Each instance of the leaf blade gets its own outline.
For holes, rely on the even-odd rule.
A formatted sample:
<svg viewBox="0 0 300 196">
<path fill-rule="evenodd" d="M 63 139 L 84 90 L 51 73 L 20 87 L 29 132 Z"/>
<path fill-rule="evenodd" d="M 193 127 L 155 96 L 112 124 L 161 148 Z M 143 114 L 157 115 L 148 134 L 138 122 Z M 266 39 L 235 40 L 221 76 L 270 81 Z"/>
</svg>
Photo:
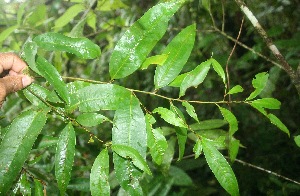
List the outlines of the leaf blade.
<svg viewBox="0 0 300 196">
<path fill-rule="evenodd" d="M 175 113 L 170 110 L 167 109 L 162 107 L 159 107 L 155 109 L 154 108 L 153 113 L 159 113 L 164 120 L 170 124 L 172 124 L 172 125 L 184 128 L 188 128 L 187 126 L 182 119 L 178 118 L 175 114 Z"/>
</svg>

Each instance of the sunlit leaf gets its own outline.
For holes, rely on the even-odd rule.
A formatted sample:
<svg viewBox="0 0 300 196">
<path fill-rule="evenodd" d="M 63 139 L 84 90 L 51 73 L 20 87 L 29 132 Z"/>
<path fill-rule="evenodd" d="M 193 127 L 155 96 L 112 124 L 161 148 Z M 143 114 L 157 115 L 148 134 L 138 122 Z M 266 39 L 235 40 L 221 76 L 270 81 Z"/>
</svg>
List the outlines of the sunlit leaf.
<svg viewBox="0 0 300 196">
<path fill-rule="evenodd" d="M 190 87 L 194 86 L 195 88 L 204 81 L 205 77 L 206 77 L 208 72 L 210 68 L 211 62 L 212 61 L 208 60 L 199 65 L 193 70 L 187 73 L 180 86 L 180 93 L 179 95 L 180 97 L 185 95 L 186 90 Z"/>
<path fill-rule="evenodd" d="M 73 38 L 63 35 L 59 33 L 48 32 L 37 36 L 33 39 L 37 44 L 40 48 L 51 51 L 63 51 L 68 52 L 74 54 L 80 58 L 85 59 L 93 59 L 99 57 L 101 53 L 100 47 L 92 42 L 92 41 L 86 38 Z"/>
<path fill-rule="evenodd" d="M 105 195 L 109 196 L 110 194 L 110 188 L 108 179 L 109 175 L 109 160 L 108 151 L 107 149 L 103 149 L 97 157 L 92 167 L 90 177 L 90 185 L 91 195 L 96 196 L 101 195 L 105 196 Z"/>
<path fill-rule="evenodd" d="M 64 195 L 65 192 L 71 177 L 71 172 L 73 164 L 75 153 L 75 132 L 73 127 L 71 123 L 70 123 L 66 125 L 66 126 L 62 131 L 59 137 L 59 139 L 57 145 L 55 159 L 55 175 L 61 195 Z"/>
<path fill-rule="evenodd" d="M 239 93 L 244 91 L 245 90 L 241 87 L 243 86 L 237 85 L 233 87 L 232 87 L 227 94 L 234 94 Z"/>
<path fill-rule="evenodd" d="M 264 72 L 256 74 L 254 79 L 252 80 L 252 84 L 255 89 L 246 100 L 251 100 L 253 99 L 261 93 L 265 87 L 267 83 L 269 74 L 267 72 Z"/>
<path fill-rule="evenodd" d="M 39 180 L 35 179 L 34 180 L 34 195 L 37 196 L 44 196 L 44 191 L 43 193 L 44 188 L 42 184 Z"/>
<path fill-rule="evenodd" d="M 153 64 L 157 65 L 161 65 L 165 62 L 168 57 L 168 55 L 167 54 L 163 54 L 161 55 L 157 55 L 149 57 L 144 61 L 141 67 L 141 69 L 146 69 L 150 66 L 149 65 Z"/>
<path fill-rule="evenodd" d="M 8 128 L 4 136 L 0 145 L 0 195 L 4 195 L 11 187 L 19 173 L 23 165 L 29 154 L 34 142 L 42 129 L 46 122 L 46 114 L 42 112 L 38 112 L 33 110 L 27 110 L 19 115 L 11 124 Z"/>
<path fill-rule="evenodd" d="M 82 113 L 84 114 L 80 114 L 76 119 L 77 122 L 84 126 L 91 127 L 91 126 L 95 126 L 102 123 L 103 121 L 107 120 L 107 117 L 104 116 L 100 114 L 94 113 Z"/>
<path fill-rule="evenodd" d="M 155 89 L 158 89 L 167 85 L 171 83 L 179 74 L 186 63 L 189 57 L 194 45 L 195 40 L 196 26 L 195 24 L 194 24 L 187 27 L 181 31 L 178 35 L 174 37 L 172 41 L 168 44 L 163 53 L 164 54 L 168 55 L 168 57 L 163 64 L 163 65 L 156 67 L 156 69 L 154 79 Z"/>
<path fill-rule="evenodd" d="M 115 47 L 110 59 L 109 72 L 112 79 L 116 79 L 125 77 L 129 75 L 138 69 L 146 59 L 148 55 L 156 44 L 162 37 L 165 33 L 167 29 L 168 22 L 174 14 L 181 6 L 184 2 L 186 1 L 182 0 L 165 3 L 157 4 L 146 12 L 144 15 L 129 28 L 120 39 Z"/>
<path fill-rule="evenodd" d="M 189 103 L 185 101 L 186 102 L 182 102 L 182 104 L 186 109 L 187 113 L 194 119 L 198 122 L 199 122 L 199 120 L 195 111 L 194 107 Z"/>
<path fill-rule="evenodd" d="M 252 101 L 252 103 L 251 104 L 256 106 L 259 107 L 269 109 L 280 109 L 281 102 L 276 99 L 272 98 L 262 98 L 264 99 L 259 99 Z"/>
<path fill-rule="evenodd" d="M 84 11 L 85 8 L 83 4 L 75 4 L 67 9 L 62 16 L 61 16 L 56 20 L 55 21 L 54 29 L 58 29 L 63 27 L 68 24 L 71 20 L 81 12 Z"/>
<path fill-rule="evenodd" d="M 23 195 L 31 195 L 31 187 L 26 175 L 26 174 L 23 173 L 20 178 L 20 193 Z"/>
<path fill-rule="evenodd" d="M 226 80 L 225 73 L 223 68 L 215 59 L 211 58 L 210 60 L 212 64 L 213 68 L 216 72 L 222 79 L 223 82 L 226 86 Z"/>
<path fill-rule="evenodd" d="M 187 73 L 181 74 L 174 79 L 168 86 L 176 87 L 180 87 L 183 81 L 188 74 L 188 71 Z"/>
<path fill-rule="evenodd" d="M 35 58 L 37 53 L 37 45 L 36 43 L 31 41 L 27 41 L 24 45 L 23 48 L 23 52 L 21 53 L 21 57 L 25 60 L 30 68 L 31 69 L 38 74 L 41 75 L 39 71 L 36 66 Z"/>
<path fill-rule="evenodd" d="M 47 9 L 46 5 L 42 4 L 37 6 L 36 6 L 34 11 L 32 13 L 26 20 L 27 24 L 28 22 L 31 27 L 36 27 L 42 24 L 43 24 L 44 20 L 46 19 Z"/>
<path fill-rule="evenodd" d="M 126 8 L 129 7 L 120 0 L 106 1 L 108 0 L 98 0 L 98 5 L 96 9 L 102 11 L 110 11 L 123 8 Z"/>
<path fill-rule="evenodd" d="M 200 155 L 202 152 L 202 143 L 200 139 L 198 138 L 196 142 L 196 143 L 193 148 L 193 152 L 195 153 L 195 159 L 197 159 Z"/>
<path fill-rule="evenodd" d="M 41 75 L 42 76 L 55 88 L 55 90 L 63 100 L 67 103 L 71 102 L 70 101 L 70 98 L 68 93 L 66 85 L 58 72 L 54 67 L 53 65 L 49 63 L 46 59 L 42 57 L 38 57 L 36 61 L 36 67 Z"/>
<path fill-rule="evenodd" d="M 235 196 L 239 195 L 239 190 L 237 180 L 234 174 L 232 169 L 222 154 L 212 145 L 210 141 L 202 137 L 202 141 L 203 151 L 207 162 L 210 168 L 214 174 L 216 178 L 222 187 L 231 195 Z"/>
<path fill-rule="evenodd" d="M 187 126 L 182 119 L 176 116 L 175 113 L 170 110 L 167 109 L 162 107 L 159 107 L 155 109 L 154 108 L 153 113 L 159 113 L 164 120 L 169 123 L 175 126 L 181 127 L 184 128 L 188 128 Z"/>
<path fill-rule="evenodd" d="M 225 108 L 219 107 L 220 110 L 224 118 L 229 124 L 229 134 L 232 135 L 238 130 L 238 122 L 236 118 L 232 112 Z"/>
</svg>

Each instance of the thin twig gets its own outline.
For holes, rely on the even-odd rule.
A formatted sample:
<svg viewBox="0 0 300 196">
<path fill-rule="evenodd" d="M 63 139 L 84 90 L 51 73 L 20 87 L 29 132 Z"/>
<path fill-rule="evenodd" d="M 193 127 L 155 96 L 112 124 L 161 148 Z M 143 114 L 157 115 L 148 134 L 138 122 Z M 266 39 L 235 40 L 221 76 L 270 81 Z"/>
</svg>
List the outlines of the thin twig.
<svg viewBox="0 0 300 196">
<path fill-rule="evenodd" d="M 295 86 L 300 97 L 300 76 L 289 64 L 281 53 L 273 42 L 268 36 L 266 32 L 258 21 L 257 19 L 254 15 L 242 0 L 235 0 L 235 1 L 238 5 L 242 11 L 247 17 L 255 28 L 259 34 L 263 39 L 270 50 L 279 62 L 280 62 L 281 66 L 280 66 L 289 76 L 292 82 Z"/>
</svg>

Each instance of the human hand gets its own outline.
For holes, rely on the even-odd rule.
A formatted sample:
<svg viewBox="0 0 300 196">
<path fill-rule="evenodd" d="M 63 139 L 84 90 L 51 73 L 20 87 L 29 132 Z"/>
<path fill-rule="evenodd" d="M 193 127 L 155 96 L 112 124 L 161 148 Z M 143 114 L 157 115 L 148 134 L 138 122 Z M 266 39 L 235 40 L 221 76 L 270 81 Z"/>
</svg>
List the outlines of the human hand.
<svg viewBox="0 0 300 196">
<path fill-rule="evenodd" d="M 25 62 L 19 58 L 16 54 L 12 53 L 0 53 L 0 74 L 4 73 L 2 72 L 7 72 L 7 75 L 2 78 L 0 78 L 0 107 L 1 107 L 6 97 L 9 93 L 12 93 L 22 89 L 26 87 L 31 84 L 33 80 L 30 76 L 26 75 L 25 76 L 22 72 L 27 66 Z"/>
</svg>

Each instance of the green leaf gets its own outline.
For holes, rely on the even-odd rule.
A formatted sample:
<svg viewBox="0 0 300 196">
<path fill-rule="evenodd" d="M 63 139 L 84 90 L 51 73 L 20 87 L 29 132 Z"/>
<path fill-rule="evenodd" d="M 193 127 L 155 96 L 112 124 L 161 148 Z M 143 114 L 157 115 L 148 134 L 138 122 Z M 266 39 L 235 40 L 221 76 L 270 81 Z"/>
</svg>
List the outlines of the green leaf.
<svg viewBox="0 0 300 196">
<path fill-rule="evenodd" d="M 55 89 L 55 90 L 59 95 L 66 103 L 70 103 L 70 99 L 69 94 L 67 90 L 66 84 L 64 82 L 62 78 L 58 72 L 54 67 L 53 65 L 49 63 L 46 59 L 42 57 L 38 57 L 36 63 L 36 67 L 39 71 L 42 77 L 43 76 Z"/>
<path fill-rule="evenodd" d="M 38 74 L 41 75 L 39 71 L 36 66 L 35 58 L 37 53 L 37 45 L 36 43 L 29 40 L 24 45 L 23 50 L 21 54 L 21 56 L 27 63 L 32 70 Z"/>
<path fill-rule="evenodd" d="M 119 105 L 126 105 L 130 104 L 129 99 L 131 95 L 131 92 L 123 87 L 117 85 L 111 84 L 92 84 L 90 85 L 75 91 L 76 93 L 71 93 L 71 103 L 68 109 L 72 110 L 78 107 L 80 111 L 85 112 L 93 112 L 101 110 L 117 110 L 119 107 Z"/>
<path fill-rule="evenodd" d="M 101 53 L 100 47 L 92 42 L 92 41 L 86 38 L 74 38 L 68 37 L 59 33 L 48 32 L 50 33 L 45 33 L 38 36 L 34 38 L 34 40 L 40 48 L 51 51 L 63 51 L 68 52 L 74 54 L 78 57 L 84 59 L 93 59 L 99 57 Z"/>
<path fill-rule="evenodd" d="M 169 85 L 169 86 L 176 87 L 181 87 L 181 85 L 183 81 L 188 74 L 188 71 L 187 73 L 181 74 L 174 79 Z"/>
<path fill-rule="evenodd" d="M 63 27 L 68 24 L 71 20 L 81 12 L 85 10 L 85 8 L 83 4 L 75 4 L 66 10 L 63 15 L 58 18 L 55 22 L 54 29 L 58 29 Z"/>
<path fill-rule="evenodd" d="M 22 113 L 15 119 L 13 121 L 7 130 L 0 145 L 0 195 L 4 195 L 10 189 L 16 178 L 19 174 L 23 165 L 29 154 L 34 142 L 42 129 L 46 122 L 46 114 L 42 112 L 38 112 L 33 110 L 29 110 Z"/>
<path fill-rule="evenodd" d="M 154 162 L 159 165 L 162 163 L 164 154 L 168 146 L 168 144 L 165 137 L 160 129 L 152 129 L 148 131 L 148 137 L 149 145 L 150 153 Z"/>
<path fill-rule="evenodd" d="M 141 67 L 142 71 L 144 69 L 146 69 L 150 66 L 148 65 L 154 64 L 159 65 L 163 65 L 163 64 L 166 60 L 168 57 L 168 55 L 166 54 L 162 54 L 160 55 L 152 56 L 147 58 L 143 63 Z"/>
<path fill-rule="evenodd" d="M 231 140 L 229 144 L 229 153 L 230 161 L 233 162 L 234 162 L 238 153 L 239 148 L 240 144 L 240 141 L 238 140 Z"/>
<path fill-rule="evenodd" d="M 196 25 L 194 24 L 189 26 L 184 29 L 175 37 L 173 39 L 168 45 L 165 49 L 163 53 L 164 54 L 168 55 L 168 57 L 164 63 L 160 66 L 156 67 L 156 69 L 154 79 L 155 89 L 158 89 L 167 85 L 171 83 L 178 75 L 181 71 L 183 67 L 186 63 L 194 46 L 196 30 Z"/>
<path fill-rule="evenodd" d="M 146 160 L 147 140 L 146 126 L 145 119 L 143 112 L 140 107 L 140 103 L 138 99 L 134 95 L 130 93 L 129 96 L 125 97 L 126 101 L 125 103 L 119 105 L 115 113 L 114 117 L 112 135 L 112 143 L 115 145 L 123 145 L 128 146 L 136 150 L 140 155 L 144 161 Z M 142 172 L 129 160 L 122 157 L 115 153 L 113 155 L 116 176 L 122 188 L 132 195 L 137 194 L 142 194 L 142 190 L 139 184 L 139 180 L 142 176 Z"/>
<path fill-rule="evenodd" d="M 120 0 L 106 1 L 108 0 L 99 0 L 98 3 L 98 8 L 97 6 L 96 10 L 103 11 L 110 11 L 123 8 L 125 8 L 129 7 Z"/>
<path fill-rule="evenodd" d="M 252 80 L 252 84 L 255 89 L 246 100 L 251 100 L 253 99 L 261 93 L 265 87 L 267 83 L 269 74 L 266 72 L 261 72 L 263 73 L 259 73 L 255 75 L 255 79 Z"/>
<path fill-rule="evenodd" d="M 35 192 L 34 190 L 34 196 L 44 196 L 44 191 L 43 193 L 44 188 L 42 184 L 39 180 L 35 179 L 34 180 L 34 188 Z"/>
<path fill-rule="evenodd" d="M 76 144 L 75 136 L 75 132 L 73 127 L 71 123 L 70 123 L 66 125 L 66 126 L 62 131 L 59 137 L 59 139 L 57 145 L 55 159 L 55 175 L 61 195 L 64 195 L 65 192 L 71 177 L 71 172 L 73 164 L 75 152 L 75 142 Z"/>
<path fill-rule="evenodd" d="M 227 124 L 228 124 L 227 121 L 226 121 L 222 119 L 212 119 L 208 120 L 200 121 L 201 122 L 197 123 L 190 125 L 190 128 L 193 130 L 201 130 L 210 129 L 214 129 L 222 127 Z"/>
<path fill-rule="evenodd" d="M 294 140 L 297 146 L 300 147 L 300 135 L 298 135 L 294 137 Z"/>
<path fill-rule="evenodd" d="M 109 160 L 108 151 L 107 149 L 103 149 L 97 157 L 92 167 L 90 177 L 90 185 L 91 195 L 96 196 L 101 195 L 105 196 L 105 195 L 109 196 L 110 194 L 110 187 L 108 179 L 109 177 Z"/>
<path fill-rule="evenodd" d="M 222 187 L 231 195 L 235 196 L 239 195 L 239 190 L 237 180 L 234 174 L 232 169 L 226 160 L 220 152 L 212 145 L 210 141 L 202 137 L 202 142 L 203 150 L 207 163 Z"/>
<path fill-rule="evenodd" d="M 33 28 L 38 26 L 42 24 L 43 24 L 43 23 L 46 18 L 47 10 L 47 6 L 43 4 L 36 6 L 34 10 L 30 16 L 29 14 L 29 16 L 26 21 L 27 21 L 28 24 Z"/>
<path fill-rule="evenodd" d="M 171 2 L 158 4 L 150 9 L 137 21 L 127 30 L 118 42 L 113 51 L 111 56 L 109 68 L 109 72 L 112 79 L 116 79 L 125 77 L 129 75 L 135 71 L 140 67 L 156 44 L 160 40 L 167 30 L 168 22 L 174 14 L 181 6 L 186 0 L 181 0 L 179 1 L 173 1 Z"/>
<path fill-rule="evenodd" d="M 197 159 L 200 155 L 202 151 L 202 143 L 200 139 L 198 138 L 196 141 L 196 143 L 193 148 L 193 152 L 195 153 L 195 159 Z"/>
<path fill-rule="evenodd" d="M 211 6 L 210 1 L 210 0 L 202 0 L 202 4 L 205 9 L 209 12 L 210 12 L 210 6 L 211 8 L 210 4 Z"/>
<path fill-rule="evenodd" d="M 237 85 L 233 87 L 232 87 L 228 93 L 226 94 L 234 94 L 239 93 L 244 91 L 245 90 L 241 87 L 243 86 Z"/>
<path fill-rule="evenodd" d="M 168 142 L 168 147 L 165 152 L 164 154 L 163 161 L 161 167 L 162 172 L 166 174 L 169 172 L 169 169 L 173 160 L 175 151 L 176 138 L 175 137 L 171 137 L 167 142 Z"/>
<path fill-rule="evenodd" d="M 269 109 L 280 109 L 281 102 L 276 99 L 272 98 L 262 98 L 264 99 L 259 99 L 252 101 L 252 103 L 251 104 L 256 106 L 259 107 Z"/>
<path fill-rule="evenodd" d="M 287 127 L 283 124 L 279 118 L 272 114 L 268 114 L 268 118 L 270 119 L 271 123 L 278 127 L 282 132 L 283 130 L 283 132 L 288 134 L 289 137 L 290 135 L 290 133 Z"/>
<path fill-rule="evenodd" d="M 2 46 L 2 42 L 8 38 L 6 37 L 9 37 L 11 33 L 13 33 L 19 26 L 20 25 L 16 25 L 12 26 L 4 30 L 0 33 L 0 43 Z"/>
<path fill-rule="evenodd" d="M 23 90 L 23 92 L 25 96 L 32 104 L 38 108 L 47 109 L 45 110 L 50 110 L 50 108 L 40 99 L 46 100 L 47 97 L 51 92 L 47 89 L 35 83 L 34 83 L 30 85 L 30 86 Z M 33 92 L 34 92 L 34 94 L 30 93 Z"/>
<path fill-rule="evenodd" d="M 212 61 L 208 60 L 204 62 L 203 62 L 199 65 L 193 70 L 187 73 L 180 86 L 180 90 L 179 97 L 184 96 L 187 89 L 192 86 L 196 87 L 203 82 L 210 68 L 211 62 Z"/>
<path fill-rule="evenodd" d="M 182 101 L 182 105 L 186 108 L 187 113 L 194 119 L 198 122 L 199 122 L 199 120 L 196 113 L 194 108 L 191 104 L 186 101 L 184 101 L 183 103 Z"/>
<path fill-rule="evenodd" d="M 238 130 L 238 122 L 236 118 L 232 112 L 226 109 L 219 106 L 219 110 L 220 110 L 224 118 L 224 120 L 226 120 L 229 124 L 229 134 L 232 135 Z"/>
<path fill-rule="evenodd" d="M 210 60 L 212 64 L 213 68 L 216 72 L 222 79 L 222 80 L 226 87 L 226 79 L 224 69 L 222 67 L 215 59 L 211 58 Z"/>
<path fill-rule="evenodd" d="M 120 156 L 124 158 L 130 159 L 135 166 L 148 174 L 152 176 L 151 171 L 147 164 L 145 160 L 139 153 L 137 150 L 129 146 L 116 144 L 113 144 L 111 147 L 113 151 L 119 155 Z"/>
<path fill-rule="evenodd" d="M 80 114 L 76 119 L 76 121 L 80 124 L 84 126 L 89 127 L 95 126 L 100 124 L 106 120 L 107 120 L 107 117 L 104 116 L 100 114 L 94 113 L 82 113 L 84 114 Z"/>
<path fill-rule="evenodd" d="M 184 128 L 188 128 L 187 126 L 182 119 L 176 116 L 175 113 L 170 110 L 167 109 L 162 107 L 159 107 L 155 109 L 154 108 L 153 113 L 159 113 L 164 120 L 169 123 L 175 126 L 181 127 Z"/>
<path fill-rule="evenodd" d="M 29 181 L 28 182 L 26 174 L 23 173 L 20 178 L 20 193 L 23 195 L 28 196 L 26 195 L 30 196 L 31 194 L 31 189 Z"/>
</svg>

